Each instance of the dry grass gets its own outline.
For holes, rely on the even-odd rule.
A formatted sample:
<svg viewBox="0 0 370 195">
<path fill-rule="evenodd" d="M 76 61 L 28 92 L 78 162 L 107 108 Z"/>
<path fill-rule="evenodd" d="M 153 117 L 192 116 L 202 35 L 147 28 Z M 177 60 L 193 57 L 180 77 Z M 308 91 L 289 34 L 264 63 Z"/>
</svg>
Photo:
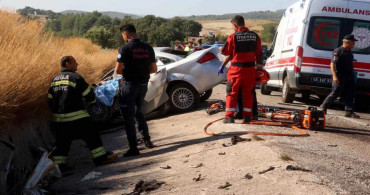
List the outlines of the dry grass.
<svg viewBox="0 0 370 195">
<path fill-rule="evenodd" d="M 206 21 L 197 21 L 202 24 L 203 28 L 200 34 L 203 35 L 205 34 L 208 35 L 208 33 L 212 31 L 213 33 L 217 35 L 219 34 L 224 35 L 228 35 L 234 32 L 234 31 L 230 22 L 230 20 L 208 20 Z M 275 21 L 267 20 L 249 19 L 245 19 L 245 24 L 250 30 L 255 31 L 261 32 L 263 29 L 262 25 L 265 24 L 269 23 L 273 23 Z"/>
<path fill-rule="evenodd" d="M 280 159 L 284 161 L 293 161 L 293 160 L 289 155 L 285 154 L 281 154 Z"/>
<path fill-rule="evenodd" d="M 77 38 L 62 39 L 54 37 L 50 34 L 44 33 L 42 28 L 37 21 L 31 21 L 24 19 L 18 15 L 11 13 L 0 11 L 0 77 L 0 123 L 2 127 L 8 127 L 25 119 L 31 117 L 45 117 L 49 113 L 46 104 L 47 96 L 47 91 L 51 80 L 60 70 L 60 66 L 59 62 L 62 56 L 67 55 L 73 55 L 79 63 L 79 72 L 89 82 L 97 81 L 104 71 L 114 66 L 116 51 L 109 51 L 103 50 L 98 46 L 85 39 Z M 5 132 L 0 131 L 0 135 Z"/>
</svg>

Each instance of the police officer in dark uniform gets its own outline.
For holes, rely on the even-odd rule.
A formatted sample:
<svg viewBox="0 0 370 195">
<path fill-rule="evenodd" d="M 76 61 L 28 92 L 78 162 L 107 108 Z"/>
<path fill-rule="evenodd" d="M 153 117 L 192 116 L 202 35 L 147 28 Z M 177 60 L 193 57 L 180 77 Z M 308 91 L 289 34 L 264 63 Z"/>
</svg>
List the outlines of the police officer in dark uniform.
<svg viewBox="0 0 370 195">
<path fill-rule="evenodd" d="M 48 103 L 53 115 L 52 129 L 56 132 L 56 149 L 54 153 L 53 160 L 58 164 L 60 169 L 62 172 L 69 171 L 71 167 L 67 163 L 68 154 L 72 140 L 77 139 L 83 139 L 87 144 L 91 152 L 95 165 L 103 165 L 113 162 L 117 157 L 117 155 L 105 150 L 100 137 L 98 131 L 91 122 L 89 115 L 85 109 L 84 100 L 91 105 L 96 102 L 95 94 L 91 87 L 86 82 L 82 76 L 76 73 L 78 64 L 72 56 L 64 56 L 61 60 L 61 64 L 62 68 L 61 73 L 54 77 L 50 85 L 48 92 Z"/>
<path fill-rule="evenodd" d="M 143 135 L 144 143 L 147 148 L 152 148 L 155 146 L 151 143 L 148 126 L 142 112 L 142 108 L 148 88 L 147 84 L 150 77 L 150 73 L 154 73 L 157 72 L 157 67 L 153 48 L 149 45 L 140 41 L 137 37 L 135 26 L 131 24 L 127 24 L 120 27 L 123 39 L 128 43 L 120 48 L 115 69 L 115 74 L 122 74 L 123 77 L 120 88 L 120 106 L 123 118 L 130 149 L 122 156 L 126 157 L 140 155 L 137 145 L 137 141 L 135 123 L 135 118 L 138 123 L 139 130 Z"/>
<path fill-rule="evenodd" d="M 340 47 L 334 50 L 332 59 L 331 64 L 331 70 L 333 77 L 332 88 L 332 92 L 329 94 L 320 107 L 326 112 L 327 108 L 334 102 L 337 97 L 342 96 L 345 98 L 345 117 L 359 118 L 359 116 L 353 112 L 354 106 L 355 88 L 353 66 L 354 56 L 351 50 L 354 46 L 356 41 L 359 41 L 354 38 L 354 35 L 346 35 L 343 40 L 343 45 Z"/>
</svg>

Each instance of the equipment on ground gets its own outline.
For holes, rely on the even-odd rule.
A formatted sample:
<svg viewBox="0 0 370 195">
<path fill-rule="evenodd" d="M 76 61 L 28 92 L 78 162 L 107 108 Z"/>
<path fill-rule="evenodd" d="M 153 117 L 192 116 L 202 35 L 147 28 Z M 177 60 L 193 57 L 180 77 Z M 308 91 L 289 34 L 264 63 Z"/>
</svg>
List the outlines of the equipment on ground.
<svg viewBox="0 0 370 195">
<path fill-rule="evenodd" d="M 326 124 L 325 115 L 324 111 L 320 111 L 315 107 L 308 107 L 307 109 L 301 110 L 279 110 L 279 108 L 269 107 L 261 107 L 258 109 L 259 115 L 267 118 L 273 121 L 287 122 L 298 123 L 301 127 L 302 128 L 312 130 L 318 130 L 325 129 Z"/>
<path fill-rule="evenodd" d="M 325 112 L 321 111 L 314 107 L 309 107 L 303 110 L 298 110 L 294 109 L 288 110 L 284 108 L 264 106 L 260 106 L 258 110 L 259 117 L 264 117 L 271 120 L 271 121 L 264 120 L 252 121 L 247 124 L 255 125 L 274 126 L 289 127 L 300 133 L 284 133 L 262 132 L 254 132 L 248 131 L 230 132 L 214 133 L 208 132 L 208 128 L 213 124 L 224 119 L 224 118 L 219 119 L 209 123 L 204 127 L 204 134 L 211 136 L 230 136 L 251 134 L 254 135 L 280 136 L 297 137 L 305 137 L 310 135 L 303 129 L 314 130 L 321 130 L 325 129 L 326 125 Z"/>
</svg>

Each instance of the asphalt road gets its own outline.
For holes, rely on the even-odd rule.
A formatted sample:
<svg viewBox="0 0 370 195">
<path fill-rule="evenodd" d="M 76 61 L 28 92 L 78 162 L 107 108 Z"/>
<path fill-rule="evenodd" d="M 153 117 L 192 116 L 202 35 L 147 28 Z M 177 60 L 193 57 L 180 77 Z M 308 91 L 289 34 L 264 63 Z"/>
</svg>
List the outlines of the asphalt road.
<svg viewBox="0 0 370 195">
<path fill-rule="evenodd" d="M 339 194 L 370 194 L 370 113 L 357 113 L 362 117 L 359 119 L 345 118 L 343 109 L 341 105 L 337 104 L 331 107 L 333 108 L 328 110 L 327 119 L 327 129 L 320 131 L 309 131 L 310 137 L 299 139 L 280 137 L 270 138 L 274 140 L 270 146 L 275 150 L 288 155 L 301 165 L 309 169 L 323 181 L 320 184 L 329 186 Z M 298 94 L 295 101 L 291 104 L 283 104 L 281 100 L 281 92 L 272 92 L 270 96 L 262 95 L 257 89 L 258 104 L 299 109 L 303 109 L 308 106 L 318 106 L 322 103 L 312 94 L 309 100 L 303 100 Z"/>
<path fill-rule="evenodd" d="M 326 116 L 327 122 L 327 126 L 325 130 L 317 131 L 308 131 L 311 136 L 299 139 L 286 137 L 267 137 L 272 140 L 270 147 L 280 153 L 290 156 L 294 161 L 310 170 L 321 179 L 320 185 L 324 185 L 329 187 L 339 194 L 370 194 L 370 113 L 357 112 L 361 117 L 360 119 L 344 118 L 344 107 L 337 102 L 328 111 Z M 298 94 L 292 104 L 281 103 L 281 92 L 274 92 L 270 95 L 262 95 L 259 89 L 256 89 L 258 101 L 258 105 L 273 106 L 295 109 L 304 109 L 310 106 L 318 106 L 322 103 L 315 95 L 311 95 L 310 99 L 304 99 Z M 225 84 L 220 84 L 213 89 L 213 93 L 211 97 L 206 103 L 202 103 L 199 109 L 205 108 L 214 102 L 225 99 Z"/>
</svg>

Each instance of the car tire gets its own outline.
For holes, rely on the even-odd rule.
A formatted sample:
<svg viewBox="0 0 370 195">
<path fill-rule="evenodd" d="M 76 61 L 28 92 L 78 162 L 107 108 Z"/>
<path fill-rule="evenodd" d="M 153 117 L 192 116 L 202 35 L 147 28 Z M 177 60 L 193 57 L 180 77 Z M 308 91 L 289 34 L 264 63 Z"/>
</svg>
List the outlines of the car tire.
<svg viewBox="0 0 370 195">
<path fill-rule="evenodd" d="M 303 91 L 302 94 L 302 99 L 306 101 L 310 99 L 311 92 L 309 91 Z"/>
<path fill-rule="evenodd" d="M 295 97 L 295 93 L 292 93 L 291 89 L 288 82 L 288 77 L 285 77 L 283 85 L 282 94 L 282 101 L 285 103 L 291 103 L 293 102 Z"/>
<path fill-rule="evenodd" d="M 212 88 L 208 90 L 201 94 L 200 95 L 200 102 L 204 102 L 210 98 L 212 94 L 213 90 Z"/>
<path fill-rule="evenodd" d="M 189 111 L 193 109 L 197 106 L 200 101 L 200 97 L 198 92 L 190 85 L 186 83 L 178 83 L 169 89 L 168 93 L 170 106 L 172 110 L 177 111 L 184 112 Z"/>
<path fill-rule="evenodd" d="M 268 89 L 267 84 L 268 83 L 262 83 L 260 87 L 261 93 L 261 94 L 266 95 L 270 95 L 272 91 Z"/>
<path fill-rule="evenodd" d="M 87 111 L 89 114 L 93 122 L 99 123 L 103 123 L 107 122 L 112 119 L 113 112 L 111 108 L 98 101 L 94 104 L 92 104 L 87 107 Z"/>
</svg>

